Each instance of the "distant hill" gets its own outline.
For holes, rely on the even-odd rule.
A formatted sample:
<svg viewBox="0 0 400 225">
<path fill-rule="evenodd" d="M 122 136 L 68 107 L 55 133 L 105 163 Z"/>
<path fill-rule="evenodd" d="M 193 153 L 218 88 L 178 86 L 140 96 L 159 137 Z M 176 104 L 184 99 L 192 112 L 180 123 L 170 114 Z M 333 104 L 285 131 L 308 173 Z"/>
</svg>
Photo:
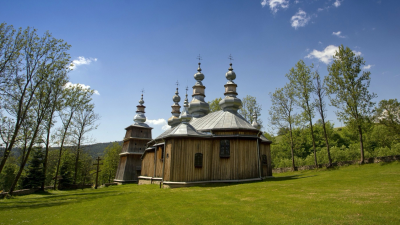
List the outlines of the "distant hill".
<svg viewBox="0 0 400 225">
<path fill-rule="evenodd" d="M 82 146 L 83 151 L 88 153 L 89 154 L 94 158 L 97 158 L 98 156 L 102 157 L 104 155 L 104 151 L 106 147 L 114 143 L 115 142 L 107 142 L 105 143 L 98 143 L 90 145 L 86 145 Z M 119 143 L 121 146 L 123 142 L 121 141 L 115 141 L 118 143 Z"/>
<path fill-rule="evenodd" d="M 83 152 L 85 152 L 92 156 L 93 158 L 97 158 L 98 156 L 102 157 L 104 154 L 104 152 L 105 148 L 111 144 L 115 143 L 113 142 L 107 142 L 105 143 L 99 143 L 88 145 L 82 145 Z M 13 148 L 12 153 L 13 156 L 18 158 L 22 153 L 22 150 L 19 148 Z M 0 148 L 0 155 L 1 157 L 4 153 L 4 149 L 2 148 Z M 60 148 L 58 147 L 51 147 L 50 150 L 57 150 Z M 121 145 L 122 145 L 123 141 L 115 141 L 118 143 Z M 68 148 L 70 146 L 65 146 L 65 148 Z"/>
</svg>

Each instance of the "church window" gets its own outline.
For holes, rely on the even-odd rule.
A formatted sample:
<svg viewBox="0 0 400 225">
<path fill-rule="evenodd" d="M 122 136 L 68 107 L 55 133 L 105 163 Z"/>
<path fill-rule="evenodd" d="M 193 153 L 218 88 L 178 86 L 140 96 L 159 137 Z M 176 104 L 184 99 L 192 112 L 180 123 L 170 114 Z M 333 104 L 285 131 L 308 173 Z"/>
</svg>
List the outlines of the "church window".
<svg viewBox="0 0 400 225">
<path fill-rule="evenodd" d="M 230 141 L 228 140 L 221 140 L 220 143 L 220 157 L 223 158 L 229 158 L 230 156 Z"/>
<path fill-rule="evenodd" d="M 203 154 L 201 153 L 196 153 L 195 156 L 195 168 L 202 168 L 203 160 Z"/>
<path fill-rule="evenodd" d="M 263 165 L 267 165 L 267 155 L 263 154 L 262 157 L 262 163 Z"/>
</svg>

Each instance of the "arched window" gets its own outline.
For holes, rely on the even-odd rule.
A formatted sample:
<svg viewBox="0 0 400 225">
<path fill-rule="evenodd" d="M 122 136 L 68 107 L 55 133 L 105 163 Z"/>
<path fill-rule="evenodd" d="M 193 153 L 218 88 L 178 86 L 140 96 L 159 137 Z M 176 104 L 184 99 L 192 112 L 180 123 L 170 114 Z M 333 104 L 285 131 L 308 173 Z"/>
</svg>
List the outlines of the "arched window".
<svg viewBox="0 0 400 225">
<path fill-rule="evenodd" d="M 230 140 L 221 140 L 220 143 L 220 158 L 229 158 L 230 156 Z"/>
<path fill-rule="evenodd" d="M 203 160 L 203 154 L 201 153 L 196 153 L 195 156 L 195 168 L 202 168 Z"/>
</svg>

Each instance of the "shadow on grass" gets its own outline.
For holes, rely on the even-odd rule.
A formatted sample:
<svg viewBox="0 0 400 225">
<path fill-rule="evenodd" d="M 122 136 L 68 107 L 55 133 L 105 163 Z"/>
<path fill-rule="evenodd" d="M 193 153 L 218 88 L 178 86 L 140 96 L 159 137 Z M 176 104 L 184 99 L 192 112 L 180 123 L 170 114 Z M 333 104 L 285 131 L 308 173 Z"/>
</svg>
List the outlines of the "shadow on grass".
<svg viewBox="0 0 400 225">
<path fill-rule="evenodd" d="M 307 176 L 301 175 L 292 175 L 288 176 L 275 177 L 267 179 L 264 181 L 274 181 L 272 182 L 280 181 L 293 180 L 306 178 L 318 176 L 316 175 L 311 175 Z"/>
<path fill-rule="evenodd" d="M 43 192 L 41 193 L 34 193 L 40 195 L 44 197 L 32 198 L 16 198 L 9 202 L 5 201 L 0 205 L 0 211 L 5 209 L 22 208 L 34 208 L 49 207 L 81 202 L 84 201 L 88 201 L 100 198 L 119 195 L 122 193 L 120 192 L 115 192 L 103 191 L 82 193 L 78 193 L 74 190 L 68 191 L 67 190 L 64 192 L 72 192 L 67 194 L 63 193 L 60 194 L 56 193 L 47 193 Z M 123 192 L 126 193 L 131 193 L 129 192 Z"/>
</svg>

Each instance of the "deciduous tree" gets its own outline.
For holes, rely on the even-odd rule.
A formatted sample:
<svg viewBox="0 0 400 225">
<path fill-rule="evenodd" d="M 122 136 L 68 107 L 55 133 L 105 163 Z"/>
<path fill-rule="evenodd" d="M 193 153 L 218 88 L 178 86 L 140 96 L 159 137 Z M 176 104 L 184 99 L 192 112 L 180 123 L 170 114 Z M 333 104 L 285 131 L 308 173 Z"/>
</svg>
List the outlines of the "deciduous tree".
<svg viewBox="0 0 400 225">
<path fill-rule="evenodd" d="M 312 81 L 312 75 L 311 68 L 313 68 L 313 65 L 310 67 L 305 64 L 303 60 L 300 60 L 290 71 L 286 76 L 289 80 L 294 89 L 297 100 L 297 105 L 303 110 L 302 115 L 305 120 L 309 123 L 310 128 L 314 154 L 314 162 L 316 167 L 318 167 L 316 151 L 315 140 L 312 120 L 314 117 L 314 104 L 311 99 L 312 94 L 314 90 L 314 87 Z"/>
<path fill-rule="evenodd" d="M 361 66 L 365 65 L 365 62 L 361 56 L 357 55 L 349 48 L 341 45 L 336 53 L 335 52 L 333 64 L 328 67 L 329 75 L 325 79 L 331 104 L 339 109 L 336 113 L 339 118 L 348 124 L 357 128 L 358 132 L 361 155 L 361 159 L 360 163 L 364 163 L 364 157 L 363 134 L 362 129 L 363 123 L 366 123 L 374 105 L 372 101 L 377 95 L 373 93 L 370 93 L 368 89 L 370 84 L 370 71 L 361 71 Z"/>
<path fill-rule="evenodd" d="M 295 170 L 294 152 L 293 133 L 292 129 L 295 122 L 297 116 L 294 112 L 295 101 L 294 96 L 295 98 L 295 93 L 293 88 L 290 84 L 286 84 L 284 88 L 278 88 L 274 93 L 270 93 L 272 106 L 269 111 L 270 116 L 271 124 L 279 128 L 289 128 L 290 138 L 290 144 L 292 160 L 292 170 Z"/>
</svg>

